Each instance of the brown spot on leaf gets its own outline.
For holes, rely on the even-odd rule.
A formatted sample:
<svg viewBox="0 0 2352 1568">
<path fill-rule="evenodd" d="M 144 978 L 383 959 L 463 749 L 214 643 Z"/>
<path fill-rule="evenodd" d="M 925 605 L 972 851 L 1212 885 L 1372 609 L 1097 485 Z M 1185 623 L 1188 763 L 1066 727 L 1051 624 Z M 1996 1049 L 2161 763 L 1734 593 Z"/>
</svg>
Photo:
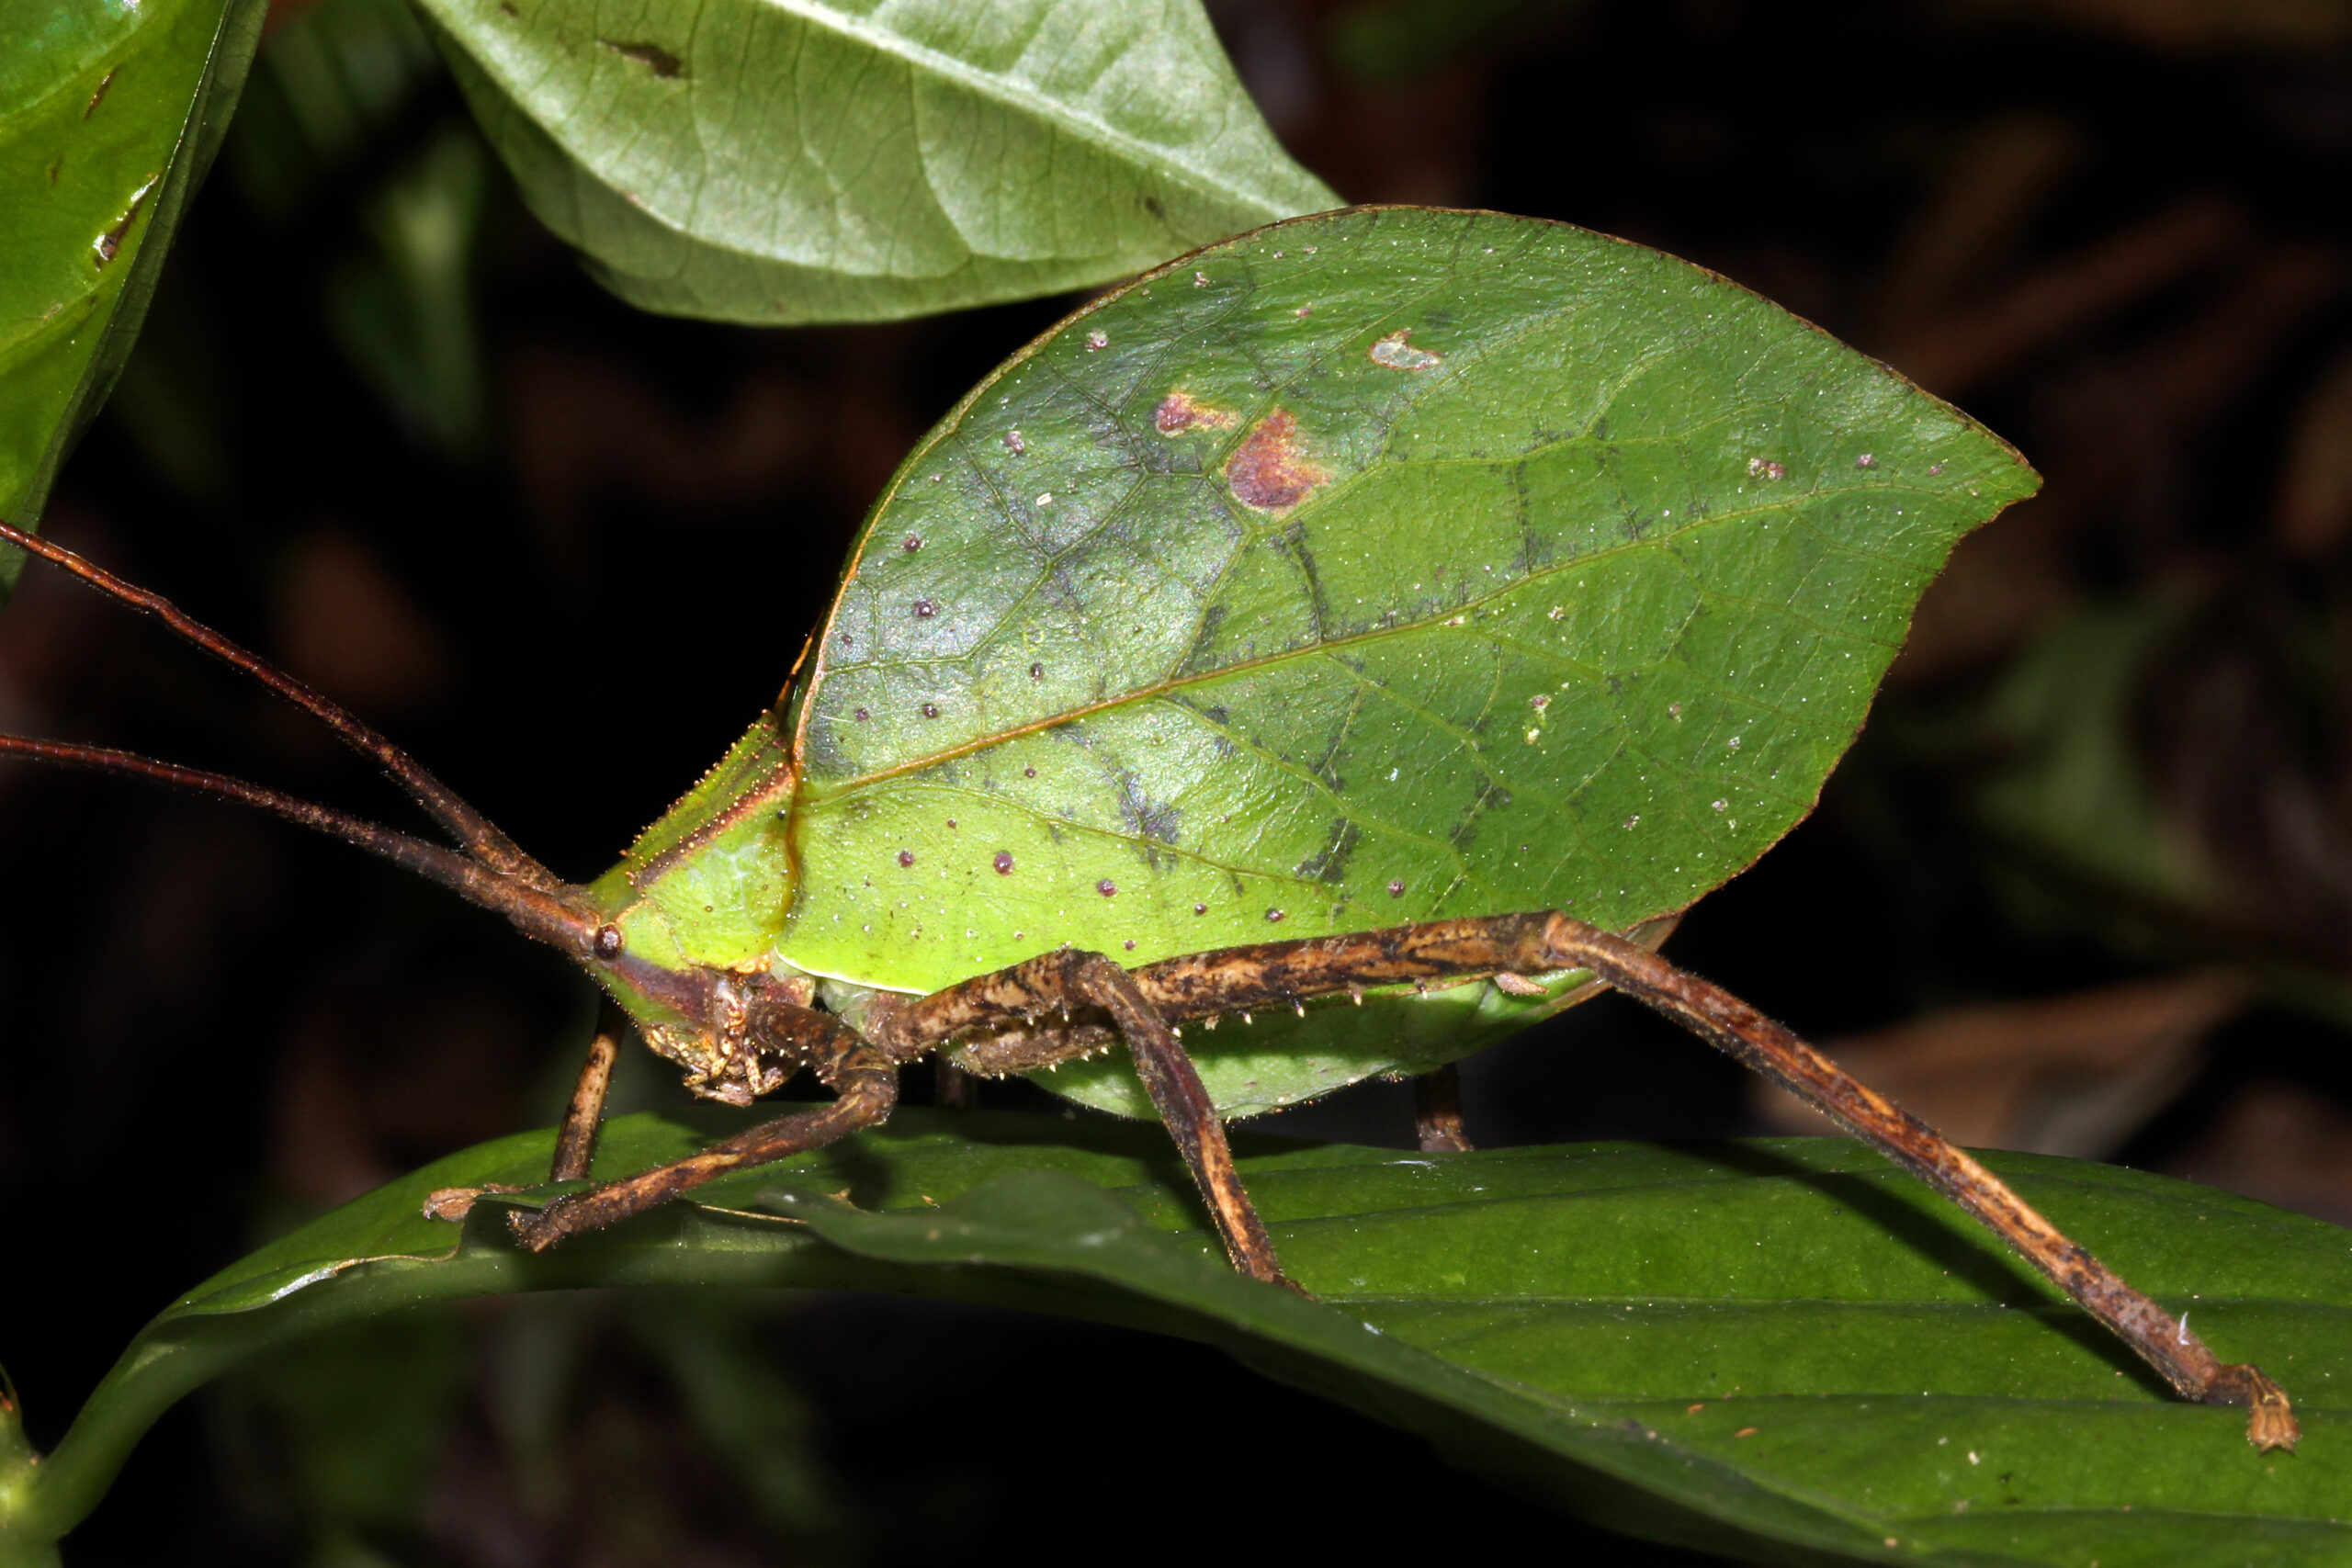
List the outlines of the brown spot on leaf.
<svg viewBox="0 0 2352 1568">
<path fill-rule="evenodd" d="M 1372 345 L 1368 356 L 1375 363 L 1393 369 L 1417 372 L 1442 364 L 1441 355 L 1414 347 L 1409 343 L 1412 329 L 1403 329 L 1382 337 Z"/>
<path fill-rule="evenodd" d="M 1230 427 L 1236 421 L 1229 412 L 1201 404 L 1182 389 L 1170 391 L 1155 411 L 1154 426 L 1164 436 L 1173 436 L 1196 428 L 1217 429 Z"/>
<path fill-rule="evenodd" d="M 119 70 L 119 66 L 108 71 L 97 85 L 86 104 L 83 115 L 84 119 L 89 118 L 101 105 Z"/>
<path fill-rule="evenodd" d="M 116 258 L 124 239 L 158 181 L 151 179 L 135 192 L 128 207 L 117 222 L 94 241 L 95 265 L 101 269 Z"/>
<path fill-rule="evenodd" d="M 649 40 L 625 41 L 600 39 L 601 45 L 615 53 L 645 66 L 658 78 L 664 80 L 676 79 L 685 74 L 684 63 L 682 59 L 657 43 Z"/>
<path fill-rule="evenodd" d="M 1236 496 L 1248 505 L 1263 510 L 1279 511 L 1293 507 L 1330 477 L 1327 471 L 1305 459 L 1298 452 L 1295 422 L 1287 412 L 1276 408 L 1257 424 L 1234 451 L 1227 465 L 1227 479 Z"/>
</svg>

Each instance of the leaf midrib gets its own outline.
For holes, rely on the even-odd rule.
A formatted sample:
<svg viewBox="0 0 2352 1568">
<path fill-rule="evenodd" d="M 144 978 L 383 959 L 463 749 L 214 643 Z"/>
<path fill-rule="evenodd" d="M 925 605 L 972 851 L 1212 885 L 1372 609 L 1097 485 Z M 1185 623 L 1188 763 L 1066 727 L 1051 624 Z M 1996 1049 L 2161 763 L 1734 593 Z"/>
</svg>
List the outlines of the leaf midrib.
<svg viewBox="0 0 2352 1568">
<path fill-rule="evenodd" d="M 1827 1307 L 1842 1311 L 2019 1314 L 2056 1321 L 2082 1321 L 2083 1310 L 2064 1298 L 2016 1303 L 1980 1299 L 1971 1301 L 1884 1294 L 1848 1297 L 1800 1294 L 1729 1297 L 1659 1292 L 1641 1295 L 1531 1293 L 1421 1293 L 1336 1292 L 1327 1289 L 1317 1293 L 1322 1303 L 1357 1307 L 1458 1308 L 1522 1308 L 1549 1310 L 1592 1307 L 1635 1312 L 1657 1309 L 1720 1312 L 1777 1312 L 1798 1306 Z M 2352 1317 L 2352 1309 L 2329 1302 L 2268 1295 L 2216 1296 L 2205 1293 L 2197 1297 L 2195 1311 L 2226 1308 L 2318 1310 Z M 1269 1229 L 1279 1233 L 1286 1222 L 1270 1221 Z"/>
<path fill-rule="evenodd" d="M 1448 629 L 1446 623 L 1456 616 L 1467 616 L 1495 600 L 1566 571 L 1594 567 L 1629 550 L 1662 547 L 1664 541 L 1688 530 L 1679 528 L 1619 543 L 1533 570 L 1490 592 L 1449 606 L 1445 615 L 1395 623 L 1195 671 L 1175 673 L 1114 695 L 1067 708 L 1045 717 L 997 729 L 925 754 L 837 782 L 816 783 L 805 770 L 797 797 L 800 804 L 820 804 L 1017 739 L 1127 706 L 1263 668 L 1392 637 Z M 1745 508 L 1693 521 L 1688 527 L 1733 523 L 1753 516 L 1789 512 L 1792 502 L 1765 507 Z M 862 671 L 960 662 L 971 657 L 968 653 L 944 659 L 867 660 L 853 667 Z M 1809 491 L 1806 500 L 1842 491 Z M 1875 647 L 1886 646 L 1858 636 L 1851 639 Z"/>
<path fill-rule="evenodd" d="M 1275 220 L 1291 215 L 1272 193 L 1256 186 L 1245 187 L 1166 145 L 1143 141 L 1098 119 L 1071 112 L 1069 107 L 1007 76 L 978 68 L 884 27 L 847 16 L 810 0 L 761 0 L 762 5 L 914 71 L 928 71 L 1007 109 L 1027 113 L 1066 136 L 1109 152 L 1128 166 L 1159 174 L 1198 194 L 1246 203 Z M 1070 259 L 1059 252 L 1047 258 L 997 258 L 1038 264 Z M 971 255 L 987 254 L 957 228 Z M 516 79 L 511 85 L 518 95 L 531 90 Z M 925 182 L 932 184 L 926 158 Z"/>
</svg>

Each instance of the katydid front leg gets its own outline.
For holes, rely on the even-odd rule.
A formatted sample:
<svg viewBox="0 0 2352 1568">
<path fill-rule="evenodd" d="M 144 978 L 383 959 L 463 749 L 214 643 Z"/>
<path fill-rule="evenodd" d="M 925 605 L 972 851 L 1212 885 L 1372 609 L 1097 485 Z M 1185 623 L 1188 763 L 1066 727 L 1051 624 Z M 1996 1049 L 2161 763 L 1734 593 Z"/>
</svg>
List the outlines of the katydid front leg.
<svg viewBox="0 0 2352 1568">
<path fill-rule="evenodd" d="M 1236 1268 L 1260 1280 L 1288 1285 L 1262 1224 L 1240 1181 L 1215 1105 L 1172 1030 L 1138 994 L 1133 976 L 1104 955 L 1063 949 L 895 1008 L 879 1020 L 871 1043 L 833 1016 L 801 1007 L 776 1005 L 751 1025 L 755 1050 L 808 1065 L 839 1097 L 832 1105 L 780 1118 L 679 1161 L 558 1200 L 535 1213 L 515 1213 L 510 1223 L 526 1247 L 540 1252 L 573 1234 L 599 1229 L 667 1201 L 718 1176 L 800 1154 L 885 1120 L 897 1102 L 896 1067 L 974 1028 L 1081 1010 L 1105 1013 L 1130 1047 L 1137 1070 L 1205 1199 Z M 600 1106 L 608 1066 L 600 1074 L 594 1049 L 559 1141 L 559 1154 L 593 1135 L 592 1111 Z"/>
<path fill-rule="evenodd" d="M 552 1182 L 588 1179 L 620 1041 L 629 1025 L 626 1012 L 607 996 L 601 1002 L 595 1033 L 561 1122 L 548 1179 Z"/>
<path fill-rule="evenodd" d="M 838 1020 L 811 1009 L 776 1009 L 764 1022 L 766 1040 L 806 1057 L 808 1041 L 822 1042 L 821 1052 L 810 1064 L 820 1080 L 837 1094 L 834 1102 L 775 1118 L 676 1162 L 558 1199 L 537 1212 L 517 1212 L 510 1216 L 510 1226 L 527 1250 L 545 1251 L 568 1236 L 606 1227 L 666 1202 L 718 1177 L 770 1163 L 826 1145 L 886 1120 L 896 1106 L 898 1065 Z M 800 1035 L 798 1041 L 784 1038 L 786 1030 Z"/>
<path fill-rule="evenodd" d="M 601 1001 L 595 1033 L 560 1123 L 548 1181 L 584 1180 L 589 1175 L 619 1043 L 629 1024 L 626 1012 L 608 997 Z M 434 1190 L 422 1204 L 425 1217 L 453 1222 L 464 1219 L 477 1198 L 486 1194 L 507 1194 L 526 1190 L 498 1183 L 481 1187 L 456 1187 Z"/>
</svg>

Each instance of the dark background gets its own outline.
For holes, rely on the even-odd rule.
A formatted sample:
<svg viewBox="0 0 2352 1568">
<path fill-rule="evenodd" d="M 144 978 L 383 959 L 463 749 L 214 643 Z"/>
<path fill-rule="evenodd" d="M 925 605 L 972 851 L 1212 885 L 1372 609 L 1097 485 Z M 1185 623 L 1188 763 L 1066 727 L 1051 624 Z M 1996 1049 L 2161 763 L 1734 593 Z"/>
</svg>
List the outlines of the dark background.
<svg viewBox="0 0 2352 1568">
<path fill-rule="evenodd" d="M 1292 151 L 1351 199 L 1473 205 L 1566 220 L 1662 247 L 1752 286 L 1957 401 L 2022 447 L 2048 487 L 1964 544 L 1817 816 L 1689 918 L 1669 951 L 1848 1056 L 1966 1140 L 2120 1158 L 2352 1222 L 2352 316 L 2343 190 L 2352 159 L 2352 6 L 2324 0 L 1952 0 L 1900 6 L 1714 0 L 1360 5 L 1238 0 L 1213 8 L 1244 76 Z M 1069 307 L 1066 299 L 887 327 L 756 332 L 641 317 L 600 293 L 521 209 L 421 38 L 379 0 L 283 5 L 231 141 L 180 238 L 137 358 L 56 490 L 49 529 L 260 649 L 386 727 L 561 874 L 594 875 L 775 695 L 865 506 L 910 445 L 975 378 Z M 594 1296 L 498 1303 L 328 1341 L 232 1380 L 168 1416 L 69 1554 L 71 1562 L 555 1563 L 928 1562 L 944 1556 L 1540 1551 L 1615 1563 L 1696 1561 L 1584 1529 L 1436 1465 L 1422 1444 L 1261 1382 L 1209 1350 L 1101 1328 L 868 1298 L 629 1301 Z M 594 1009 L 582 980 L 490 917 L 274 822 L 137 787 L 15 767 L 1 771 L 0 1344 L 44 1444 L 147 1315 L 266 1234 L 443 1153 L 552 1117 Z M 283 707 L 51 574 L 32 573 L 0 623 L 0 724 L 223 768 L 370 813 L 394 812 L 365 769 Z M 1607 999 L 1469 1065 L 1468 1122 L 1480 1142 L 1709 1136 L 1795 1125 L 1696 1043 Z M 772 1416 L 733 1430 L 686 1397 L 651 1325 L 699 1314 Z M 1274 1124 L 1298 1134 L 1407 1141 L 1404 1091 L 1373 1084 Z M 1192 1503 L 1170 1524 L 1138 1501 L 1163 1477 Z M 335 1433 L 358 1423 L 379 1445 L 337 1470 Z M 598 656 L 623 629 L 659 658 L 626 666 Z"/>
</svg>

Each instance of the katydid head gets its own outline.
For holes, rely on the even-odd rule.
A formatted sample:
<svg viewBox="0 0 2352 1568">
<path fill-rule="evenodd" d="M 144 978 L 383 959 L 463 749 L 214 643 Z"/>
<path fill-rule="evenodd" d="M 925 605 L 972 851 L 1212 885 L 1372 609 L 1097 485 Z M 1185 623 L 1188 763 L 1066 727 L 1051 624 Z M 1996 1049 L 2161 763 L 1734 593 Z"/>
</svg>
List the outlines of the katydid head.
<svg viewBox="0 0 2352 1568">
<path fill-rule="evenodd" d="M 809 1061 L 798 1049 L 792 1031 L 775 1026 L 777 1019 L 793 1017 L 812 1005 L 816 982 L 807 975 L 749 965 L 737 968 L 692 962 L 672 968 L 628 951 L 619 924 L 605 924 L 596 932 L 595 952 L 585 965 L 635 1020 L 649 1049 L 684 1069 L 685 1087 L 696 1095 L 741 1107 L 782 1086 Z"/>
<path fill-rule="evenodd" d="M 338 838 L 434 881 L 573 958 L 637 1021 L 650 1048 L 683 1067 L 689 1089 L 739 1106 L 778 1087 L 808 1061 L 781 1021 L 809 1005 L 815 982 L 798 972 L 769 972 L 766 940 L 757 930 L 713 945 L 713 932 L 691 930 L 690 912 L 710 911 L 687 850 L 761 833 L 772 817 L 765 789 L 736 789 L 692 831 L 644 848 L 594 886 L 560 880 L 399 747 L 358 717 L 149 592 L 124 581 L 62 547 L 0 523 L 0 539 L 61 568 L 103 593 L 161 620 L 173 633 L 251 676 L 316 718 L 381 767 L 461 848 L 451 849 L 245 781 L 103 747 L 0 735 L 0 753 L 149 779 L 248 805 Z M 729 756 L 764 766 L 770 759 L 740 748 Z"/>
<path fill-rule="evenodd" d="M 765 1025 L 784 1009 L 806 1009 L 813 998 L 814 982 L 802 976 L 782 977 L 762 972 L 741 975 L 705 969 L 709 985 L 709 1016 L 692 1026 L 639 1021 L 640 1030 L 650 1050 L 685 1069 L 684 1086 L 698 1095 L 739 1107 L 777 1089 L 810 1063 L 793 1048 L 791 1036 Z"/>
</svg>

